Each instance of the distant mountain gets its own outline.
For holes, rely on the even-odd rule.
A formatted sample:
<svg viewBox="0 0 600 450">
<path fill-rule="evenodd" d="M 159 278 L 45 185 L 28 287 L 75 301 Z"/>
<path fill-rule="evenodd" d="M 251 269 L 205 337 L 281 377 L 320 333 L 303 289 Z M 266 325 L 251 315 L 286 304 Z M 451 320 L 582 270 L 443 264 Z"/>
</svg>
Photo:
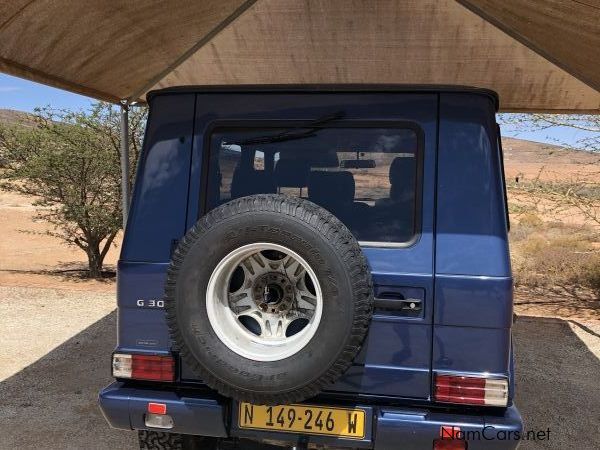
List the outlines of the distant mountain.
<svg viewBox="0 0 600 450">
<path fill-rule="evenodd" d="M 539 175 L 544 179 L 562 179 L 585 175 L 588 181 L 600 182 L 600 154 L 595 154 L 583 151 L 568 149 L 555 145 L 511 138 L 502 138 L 506 178 L 511 179 L 523 178 L 532 179 Z"/>
<path fill-rule="evenodd" d="M 32 125 L 32 115 L 29 113 L 8 109 L 0 109 L 0 124 L 15 124 Z"/>
<path fill-rule="evenodd" d="M 574 164 L 596 162 L 600 159 L 600 155 L 590 153 L 582 151 L 567 149 L 561 146 L 506 137 L 502 139 L 505 161 L 517 163 L 537 163 L 541 160 L 547 161 L 556 164 L 561 163 Z"/>
</svg>

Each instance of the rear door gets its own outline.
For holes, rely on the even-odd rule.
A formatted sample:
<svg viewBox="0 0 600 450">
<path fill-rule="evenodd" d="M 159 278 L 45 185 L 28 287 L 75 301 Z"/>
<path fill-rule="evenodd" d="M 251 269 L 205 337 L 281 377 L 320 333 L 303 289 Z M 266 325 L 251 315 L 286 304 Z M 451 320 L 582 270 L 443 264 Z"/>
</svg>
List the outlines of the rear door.
<svg viewBox="0 0 600 450">
<path fill-rule="evenodd" d="M 362 351 L 346 374 L 329 391 L 424 399 L 430 398 L 432 337 L 434 236 L 433 225 L 438 94 L 407 92 L 238 92 L 232 91 L 224 93 L 197 93 L 194 147 L 191 165 L 187 227 L 191 227 L 201 215 L 217 204 L 234 196 L 230 186 L 235 170 L 244 161 L 230 162 L 224 150 L 219 157 L 214 149 L 216 145 L 250 129 L 263 134 L 290 126 L 290 121 L 309 122 L 334 115 L 342 116 L 341 120 L 325 124 L 316 134 L 332 141 L 337 139 L 339 168 L 325 163 L 310 170 L 352 172 L 356 185 L 353 212 L 347 217 L 363 219 L 356 234 L 371 266 L 376 296 L 374 317 Z M 362 128 L 369 137 L 381 130 L 382 135 L 381 148 L 394 147 L 394 139 L 411 134 L 415 140 L 413 173 L 397 171 L 394 162 L 412 154 L 372 155 L 347 146 L 349 136 L 355 136 L 359 142 Z M 392 186 L 392 179 L 406 188 L 406 176 L 411 178 L 413 225 L 410 236 L 385 232 L 395 211 L 402 215 L 408 198 Z M 252 170 L 268 177 L 263 171 L 277 170 L 277 165 L 286 158 L 284 148 L 270 161 L 266 153 L 254 152 L 252 157 L 257 162 Z M 353 160 L 373 158 L 376 174 L 363 161 L 359 163 Z M 181 377 L 191 381 L 194 377 L 184 366 Z M 307 190 L 300 188 L 297 195 L 313 200 Z M 214 180 L 218 180 L 216 192 L 211 192 L 210 187 Z M 287 192 L 288 188 L 277 186 L 277 192 Z M 382 240 L 377 239 L 379 227 Z"/>
</svg>

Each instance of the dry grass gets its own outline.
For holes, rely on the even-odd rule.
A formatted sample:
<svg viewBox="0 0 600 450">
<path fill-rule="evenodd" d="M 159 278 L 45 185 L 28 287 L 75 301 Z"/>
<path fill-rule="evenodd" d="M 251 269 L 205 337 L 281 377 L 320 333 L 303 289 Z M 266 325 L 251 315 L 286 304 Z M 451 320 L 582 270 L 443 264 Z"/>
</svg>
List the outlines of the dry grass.
<svg viewBox="0 0 600 450">
<path fill-rule="evenodd" d="M 513 226 L 510 238 L 516 287 L 522 287 L 551 289 L 560 288 L 580 287 L 590 289 L 600 296 L 600 236 L 597 229 L 589 225 L 576 225 L 559 222 L 547 222 L 532 211 L 519 215 Z"/>
<path fill-rule="evenodd" d="M 598 156 L 591 153 L 572 151 L 525 141 L 505 142 L 505 162 L 512 229 L 510 234 L 512 263 L 515 280 L 515 309 L 518 314 L 555 317 L 596 319 L 600 318 L 600 220 L 600 172 L 597 164 Z"/>
</svg>

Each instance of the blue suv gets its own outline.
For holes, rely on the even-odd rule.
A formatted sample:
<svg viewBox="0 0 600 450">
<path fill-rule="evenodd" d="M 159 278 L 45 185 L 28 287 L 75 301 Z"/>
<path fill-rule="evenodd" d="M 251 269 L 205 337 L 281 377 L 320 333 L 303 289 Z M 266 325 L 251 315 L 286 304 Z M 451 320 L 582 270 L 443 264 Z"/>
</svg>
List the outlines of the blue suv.
<svg viewBox="0 0 600 450">
<path fill-rule="evenodd" d="M 138 431 L 142 449 L 292 448 L 459 449 L 514 449 L 518 445 L 523 423 L 514 404 L 514 360 L 512 342 L 512 281 L 507 235 L 509 228 L 499 130 L 495 118 L 499 100 L 494 92 L 475 88 L 376 86 L 243 86 L 170 88 L 148 94 L 149 119 L 118 268 L 118 343 L 112 358 L 113 383 L 100 392 L 99 401 L 105 417 L 113 427 Z"/>
</svg>

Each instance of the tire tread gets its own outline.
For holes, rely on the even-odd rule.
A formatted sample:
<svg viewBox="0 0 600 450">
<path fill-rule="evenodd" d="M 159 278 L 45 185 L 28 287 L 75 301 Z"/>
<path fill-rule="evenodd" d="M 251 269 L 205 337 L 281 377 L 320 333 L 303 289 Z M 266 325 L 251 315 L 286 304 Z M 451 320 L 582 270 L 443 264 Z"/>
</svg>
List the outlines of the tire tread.
<svg viewBox="0 0 600 450">
<path fill-rule="evenodd" d="M 276 194 L 260 194 L 236 199 L 212 210 L 205 215 L 186 233 L 173 254 L 167 277 L 165 292 L 165 307 L 168 327 L 174 345 L 193 372 L 199 375 L 206 384 L 224 396 L 253 403 L 270 404 L 287 404 L 301 401 L 314 396 L 328 385 L 336 381 L 351 365 L 353 360 L 360 350 L 368 330 L 373 310 L 373 286 L 370 269 L 367 260 L 350 230 L 335 216 L 323 208 L 307 200 Z M 179 270 L 189 250 L 202 234 L 219 225 L 219 223 L 234 216 L 249 212 L 273 212 L 283 214 L 300 220 L 318 233 L 322 234 L 335 249 L 347 268 L 355 295 L 353 324 L 351 330 L 336 359 L 326 371 L 308 385 L 290 392 L 274 394 L 254 393 L 238 390 L 220 380 L 202 368 L 187 349 L 177 322 L 176 312 L 175 291 Z"/>
</svg>

